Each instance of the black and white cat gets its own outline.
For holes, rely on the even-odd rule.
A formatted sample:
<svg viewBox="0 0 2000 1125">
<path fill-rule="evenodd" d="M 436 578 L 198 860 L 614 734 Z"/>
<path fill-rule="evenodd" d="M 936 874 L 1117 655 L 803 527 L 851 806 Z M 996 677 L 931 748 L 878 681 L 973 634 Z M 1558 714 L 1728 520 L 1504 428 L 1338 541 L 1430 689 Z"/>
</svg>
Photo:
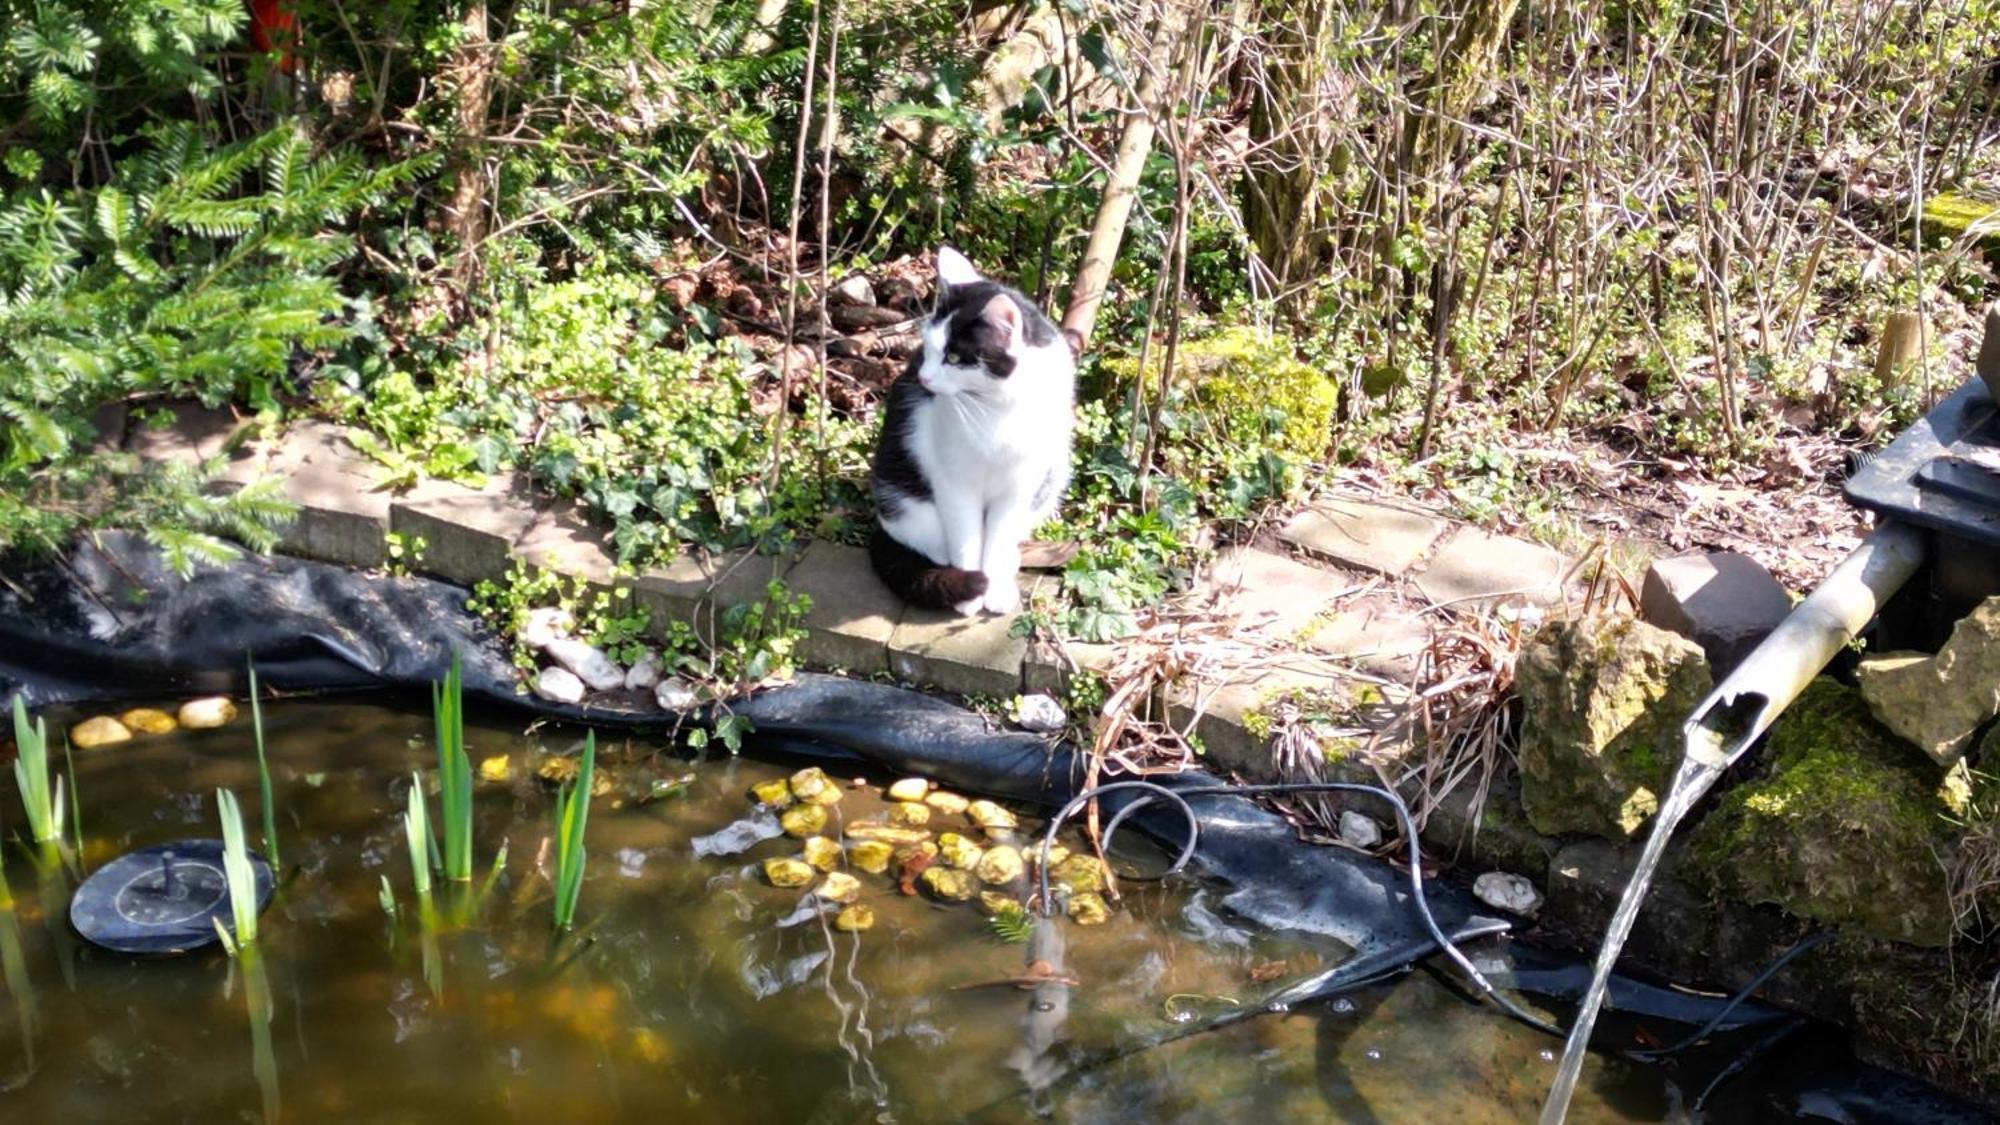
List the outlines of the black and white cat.
<svg viewBox="0 0 2000 1125">
<path fill-rule="evenodd" d="M 910 604 L 965 613 L 1014 613 L 1022 601 L 1018 584 L 1021 544 L 1054 510 L 1069 482 L 1076 352 L 1067 338 L 1019 292 L 985 278 L 959 252 L 944 246 L 937 254 L 938 304 L 922 326 L 922 347 L 892 385 L 871 478 L 878 520 L 870 554 L 876 571 L 889 587 Z"/>
</svg>

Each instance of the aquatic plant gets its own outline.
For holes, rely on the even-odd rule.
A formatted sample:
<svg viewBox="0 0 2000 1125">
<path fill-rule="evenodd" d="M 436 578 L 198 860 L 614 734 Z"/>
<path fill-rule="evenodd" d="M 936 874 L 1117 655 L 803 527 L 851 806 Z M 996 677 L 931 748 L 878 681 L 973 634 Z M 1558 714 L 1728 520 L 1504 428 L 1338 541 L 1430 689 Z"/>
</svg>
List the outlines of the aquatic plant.
<svg viewBox="0 0 2000 1125">
<path fill-rule="evenodd" d="M 459 657 L 455 652 L 447 675 L 442 685 L 432 685 L 440 782 L 443 875 L 450 881 L 471 881 L 473 874 L 472 847 L 472 771 L 464 743 L 463 722 L 462 677 Z"/>
<path fill-rule="evenodd" d="M 994 935 L 1006 944 L 1026 944 L 1032 936 L 1036 922 L 1026 910 L 1017 903 L 1010 903 L 994 912 L 988 920 Z"/>
<path fill-rule="evenodd" d="M 233 956 L 240 950 L 256 941 L 258 908 L 254 867 L 251 862 L 244 831 L 240 807 L 233 793 L 226 789 L 218 788 L 216 795 L 224 843 L 223 864 L 232 915 L 233 934 L 223 933 L 225 944 Z"/>
<path fill-rule="evenodd" d="M 558 790 L 556 808 L 556 860 L 554 918 L 557 929 L 566 931 L 572 927 L 585 866 L 584 840 L 594 771 L 595 738 L 593 730 L 586 735 L 585 745 L 576 777 Z"/>
<path fill-rule="evenodd" d="M 432 891 L 429 849 L 429 831 L 421 775 L 413 774 L 405 818 L 405 829 L 410 855 L 414 886 L 421 906 L 428 907 Z"/>
<path fill-rule="evenodd" d="M 282 866 L 280 849 L 276 829 L 275 805 L 271 777 L 266 755 L 264 732 L 262 723 L 259 688 L 254 662 L 249 663 L 249 691 L 254 743 L 257 757 L 263 824 L 263 843 L 269 862 L 275 871 Z"/>
<path fill-rule="evenodd" d="M 69 817 L 75 852 L 75 861 L 80 871 L 84 871 L 84 837 L 81 823 L 80 800 L 80 785 L 76 780 L 77 774 L 69 741 L 65 734 L 64 741 L 64 750 L 66 769 L 69 782 Z"/>
<path fill-rule="evenodd" d="M 61 837 L 63 824 L 60 777 L 52 794 L 48 767 L 46 720 L 38 719 L 30 726 L 23 698 L 17 694 L 13 701 L 14 732 L 18 753 L 14 766 L 14 773 L 29 824 L 31 839 L 38 843 L 54 841 Z"/>
</svg>

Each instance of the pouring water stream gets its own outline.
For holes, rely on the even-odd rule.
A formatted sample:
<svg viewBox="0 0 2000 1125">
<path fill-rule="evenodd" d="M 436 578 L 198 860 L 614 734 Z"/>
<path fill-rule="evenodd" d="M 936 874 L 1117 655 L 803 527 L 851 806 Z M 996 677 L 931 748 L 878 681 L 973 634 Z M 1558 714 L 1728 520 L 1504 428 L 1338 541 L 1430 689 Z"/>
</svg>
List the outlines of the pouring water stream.
<svg viewBox="0 0 2000 1125">
<path fill-rule="evenodd" d="M 1926 543 L 1923 533 L 1900 523 L 1885 522 L 1827 577 L 1693 712 L 1684 727 L 1685 753 L 1607 931 L 1540 1119 L 1541 1125 L 1562 1125 L 1574 1092 L 1609 977 L 1630 932 L 1675 827 L 1736 758 L 1750 747 L 1836 654 L 1872 620 L 1883 602 L 1910 579 L 1924 558 Z"/>
</svg>

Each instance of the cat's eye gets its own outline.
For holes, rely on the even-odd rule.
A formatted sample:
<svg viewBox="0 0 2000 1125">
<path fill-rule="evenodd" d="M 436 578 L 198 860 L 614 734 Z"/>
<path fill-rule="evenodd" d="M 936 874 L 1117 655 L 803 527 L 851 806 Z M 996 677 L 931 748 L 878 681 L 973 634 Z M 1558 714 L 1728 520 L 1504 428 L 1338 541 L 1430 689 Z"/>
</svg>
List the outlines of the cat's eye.
<svg viewBox="0 0 2000 1125">
<path fill-rule="evenodd" d="M 971 357 L 960 351 L 947 351 L 944 356 L 945 363 L 951 366 L 968 367 L 974 365 Z"/>
</svg>

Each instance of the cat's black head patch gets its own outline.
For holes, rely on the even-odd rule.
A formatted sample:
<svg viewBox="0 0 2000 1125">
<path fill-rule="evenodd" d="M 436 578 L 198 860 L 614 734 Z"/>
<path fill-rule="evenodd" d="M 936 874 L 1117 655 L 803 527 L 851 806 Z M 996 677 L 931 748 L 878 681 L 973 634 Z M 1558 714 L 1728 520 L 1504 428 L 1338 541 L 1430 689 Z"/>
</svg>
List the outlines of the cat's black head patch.
<svg viewBox="0 0 2000 1125">
<path fill-rule="evenodd" d="M 1010 302 L 1025 344 L 1032 347 L 1044 347 L 1059 338 L 1055 326 L 1018 291 L 991 281 L 983 280 L 969 284 L 941 286 L 934 321 L 946 327 L 940 359 L 947 365 L 963 367 L 977 364 L 996 380 L 1012 374 L 1017 360 L 1007 352 L 1011 331 L 1003 319 L 993 315 L 995 298 Z"/>
</svg>

